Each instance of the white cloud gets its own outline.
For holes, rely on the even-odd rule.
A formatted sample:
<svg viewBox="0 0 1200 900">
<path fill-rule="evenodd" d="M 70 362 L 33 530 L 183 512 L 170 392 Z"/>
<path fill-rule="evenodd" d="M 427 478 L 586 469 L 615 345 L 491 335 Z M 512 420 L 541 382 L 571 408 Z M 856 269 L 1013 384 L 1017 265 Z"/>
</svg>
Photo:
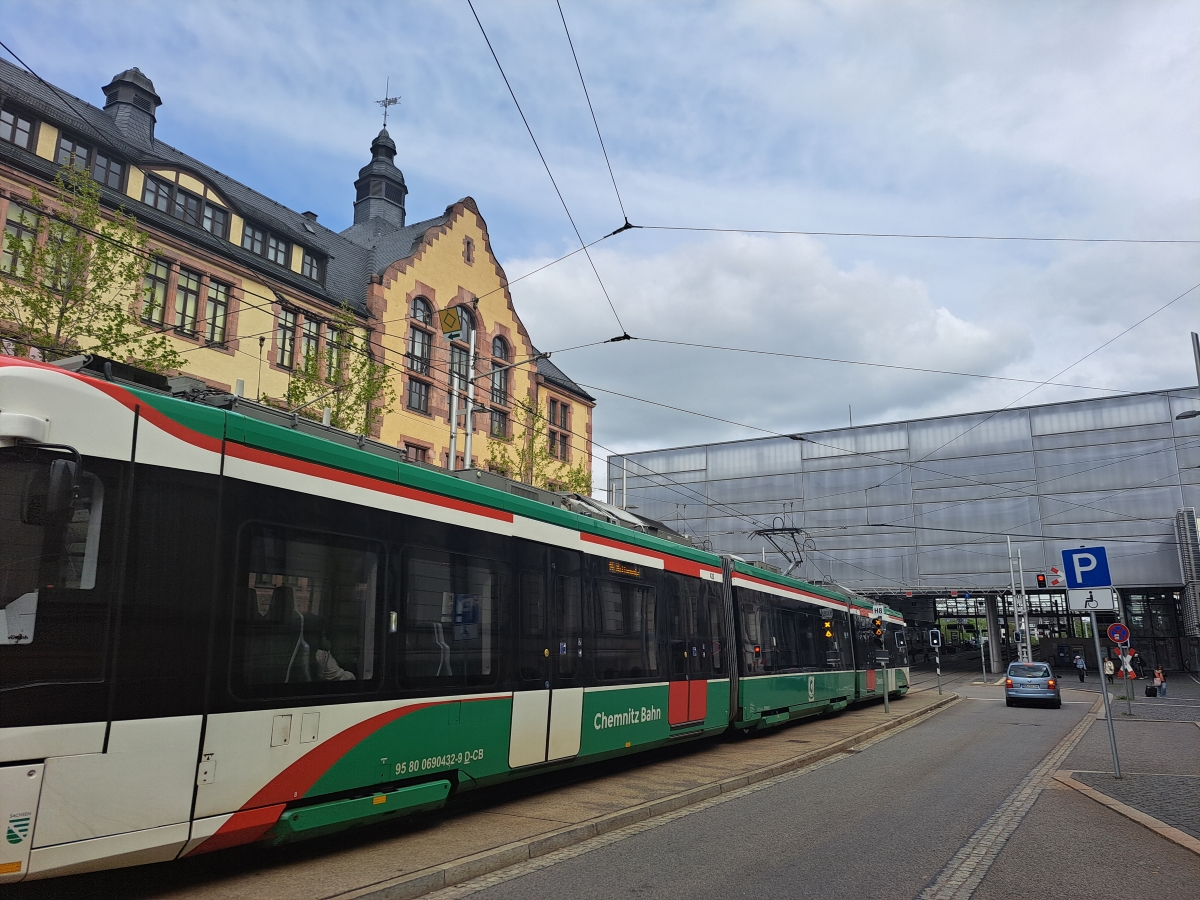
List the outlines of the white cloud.
<svg viewBox="0 0 1200 900">
<path fill-rule="evenodd" d="M 1195 114 L 1195 86 L 1200 78 L 1200 5 L 1193 2 L 977 2 L 577 3 L 563 5 L 628 212 L 635 223 L 819 230 L 1200 238 L 1200 121 Z M 98 104 L 102 83 L 131 64 L 143 68 L 163 96 L 159 136 L 294 208 L 317 210 L 330 226 L 349 224 L 354 178 L 376 129 L 384 78 L 404 99 L 389 124 L 409 186 L 409 217 L 425 218 L 467 193 L 479 201 L 497 252 L 512 277 L 575 247 L 571 230 L 466 5 L 391 2 L 46 2 L 5 8 L 6 40 L 48 79 Z M 596 260 L 631 333 L 1030 378 L 1049 377 L 1200 279 L 1197 247 L 727 238 L 634 231 L 600 245 Z M 1020 385 L 675 348 L 633 342 L 562 355 L 559 363 L 580 380 L 780 431 L 843 424 L 852 403 L 856 422 L 1005 406 L 1028 390 Z M 482 1 L 476 6 L 584 236 L 597 237 L 620 224 L 620 216 L 554 5 Z M 1186 333 L 1200 326 L 1194 294 L 1070 371 L 1065 380 L 1127 390 L 1184 385 L 1194 379 Z M 585 261 L 578 257 L 514 286 L 517 306 L 541 347 L 568 346 L 618 331 Z M 596 417 L 599 440 L 623 450 L 734 436 L 732 427 L 603 397 Z M 1081 393 L 1045 387 L 1024 402 L 1040 402 Z"/>
</svg>

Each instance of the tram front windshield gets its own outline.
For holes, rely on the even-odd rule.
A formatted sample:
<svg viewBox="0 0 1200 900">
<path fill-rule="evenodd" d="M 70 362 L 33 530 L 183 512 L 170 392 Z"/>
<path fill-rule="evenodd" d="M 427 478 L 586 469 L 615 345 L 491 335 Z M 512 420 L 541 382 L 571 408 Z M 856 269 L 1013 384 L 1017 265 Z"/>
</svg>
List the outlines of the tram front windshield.
<svg viewBox="0 0 1200 900">
<path fill-rule="evenodd" d="M 82 653 L 89 660 L 81 663 L 79 651 L 88 645 L 102 647 L 107 616 L 104 590 L 96 590 L 102 568 L 106 494 L 104 481 L 68 453 L 19 447 L 0 449 L 0 688 L 44 680 L 91 680 L 98 676 L 94 650 Z"/>
</svg>

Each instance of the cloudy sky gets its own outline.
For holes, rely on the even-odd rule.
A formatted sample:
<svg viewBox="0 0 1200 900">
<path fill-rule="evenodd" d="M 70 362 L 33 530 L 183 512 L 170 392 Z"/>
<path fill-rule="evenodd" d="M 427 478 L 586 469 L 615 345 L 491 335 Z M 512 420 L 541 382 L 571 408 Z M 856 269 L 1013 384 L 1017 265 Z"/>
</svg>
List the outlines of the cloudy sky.
<svg viewBox="0 0 1200 900">
<path fill-rule="evenodd" d="M 562 0 L 628 217 L 634 224 L 776 230 L 1200 240 L 1200 4 L 1193 2 L 994 2 L 584 3 Z M 35 3 L 3 1 L 2 39 L 43 77 L 98 105 L 111 75 L 134 64 L 152 78 L 161 97 L 158 136 L 297 209 L 314 209 L 331 228 L 350 224 L 353 180 L 377 128 L 385 77 L 403 100 L 389 122 L 408 185 L 410 222 L 433 215 L 463 195 L 476 197 L 509 278 L 516 278 L 579 246 L 465 0 L 435 2 Z M 1035 379 L 1050 377 L 1200 281 L 1198 244 L 1049 243 L 762 235 L 639 230 L 603 241 L 592 254 L 625 330 L 638 337 Z M 633 341 L 558 354 L 555 362 L 597 395 L 596 439 L 617 452 L 761 434 L 601 393 L 605 388 L 783 433 L 855 424 L 1006 406 L 1034 386 Z M 476 0 L 476 8 L 584 238 L 599 238 L 623 222 L 554 1 L 512 3 Z M 1118 391 L 1182 386 L 1196 380 L 1186 333 L 1200 327 L 1200 288 L 1068 372 L 1061 380 Z M 578 255 L 512 286 L 515 303 L 539 347 L 551 350 L 612 337 L 622 331 L 585 259 Z M 1022 402 L 1095 395 L 1079 389 L 1046 387 Z"/>
</svg>

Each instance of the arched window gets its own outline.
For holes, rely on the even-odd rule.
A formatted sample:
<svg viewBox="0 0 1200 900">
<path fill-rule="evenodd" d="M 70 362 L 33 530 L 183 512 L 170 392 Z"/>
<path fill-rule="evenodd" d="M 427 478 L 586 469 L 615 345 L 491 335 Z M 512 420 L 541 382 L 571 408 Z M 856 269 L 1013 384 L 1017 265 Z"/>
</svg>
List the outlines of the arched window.
<svg viewBox="0 0 1200 900">
<path fill-rule="evenodd" d="M 493 340 L 492 349 L 492 354 L 497 360 L 508 361 L 509 357 L 508 352 L 508 346 L 506 341 L 502 336 L 498 336 Z"/>
<path fill-rule="evenodd" d="M 423 324 L 428 325 L 432 324 L 432 311 L 429 303 L 424 297 L 417 297 L 412 300 L 411 313 L 412 318 Z"/>
</svg>

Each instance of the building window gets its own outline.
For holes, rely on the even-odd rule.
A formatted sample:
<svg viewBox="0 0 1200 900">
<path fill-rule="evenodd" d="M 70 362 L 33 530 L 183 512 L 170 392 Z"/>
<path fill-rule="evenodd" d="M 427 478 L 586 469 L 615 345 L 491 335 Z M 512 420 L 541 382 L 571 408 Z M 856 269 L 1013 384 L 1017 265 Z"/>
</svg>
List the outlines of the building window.
<svg viewBox="0 0 1200 900">
<path fill-rule="evenodd" d="M 508 414 L 500 410 L 492 409 L 490 412 L 490 433 L 492 437 L 503 439 L 508 438 Z"/>
<path fill-rule="evenodd" d="M 551 427 L 558 427 L 558 416 L 559 402 L 555 399 L 550 399 L 548 404 L 549 414 L 549 423 Z"/>
<path fill-rule="evenodd" d="M 491 403 L 507 406 L 509 402 L 508 397 L 508 369 L 502 369 L 491 374 Z M 501 364 L 493 362 L 493 366 L 495 367 Z"/>
<path fill-rule="evenodd" d="M 176 188 L 173 204 L 170 209 L 170 214 L 186 224 L 194 226 L 199 226 L 201 222 L 201 213 L 203 202 L 201 198 L 180 189 Z"/>
<path fill-rule="evenodd" d="M 426 325 L 432 325 L 432 311 L 429 303 L 424 297 L 415 297 L 412 302 L 411 314 L 414 319 L 419 322 Z"/>
<path fill-rule="evenodd" d="M 459 390 L 466 390 L 468 375 L 468 351 L 456 346 L 451 346 L 450 355 L 450 386 Z"/>
<path fill-rule="evenodd" d="M 411 410 L 427 414 L 429 410 L 429 385 L 414 378 L 408 378 L 407 407 Z"/>
<path fill-rule="evenodd" d="M 410 340 L 407 364 L 409 369 L 420 374 L 428 375 L 430 367 L 431 335 L 423 330 L 415 327 L 410 329 Z"/>
<path fill-rule="evenodd" d="M 215 236 L 223 239 L 227 237 L 229 217 L 227 211 L 210 203 L 205 203 L 204 216 L 202 228 Z"/>
<path fill-rule="evenodd" d="M 266 257 L 271 261 L 282 266 L 287 266 L 289 262 L 290 252 L 290 244 L 285 240 L 273 234 L 270 234 L 267 241 L 267 248 Z"/>
<path fill-rule="evenodd" d="M 473 265 L 474 261 L 475 242 L 469 237 L 464 237 L 463 241 L 464 245 L 463 256 L 465 262 L 469 265 Z"/>
<path fill-rule="evenodd" d="M 264 230 L 246 223 L 243 230 L 242 247 L 257 255 L 264 256 L 265 248 L 266 235 Z"/>
<path fill-rule="evenodd" d="M 326 337 L 326 359 L 327 365 L 326 380 L 332 382 L 340 370 L 343 334 L 333 327 L 329 325 Z"/>
<path fill-rule="evenodd" d="M 25 278 L 28 269 L 29 259 L 37 241 L 38 218 L 35 213 L 10 201 L 7 214 L 3 238 L 3 246 L 0 252 L 0 271 L 19 278 Z"/>
<path fill-rule="evenodd" d="M 306 277 L 319 283 L 323 282 L 323 263 L 320 258 L 307 250 L 304 250 L 303 255 L 301 274 Z"/>
<path fill-rule="evenodd" d="M 291 369 L 294 361 L 295 337 L 297 318 L 297 313 L 286 309 L 281 311 L 279 318 L 277 335 L 278 347 L 278 366 L 287 369 Z"/>
<path fill-rule="evenodd" d="M 175 330 L 183 334 L 194 335 L 196 330 L 196 319 L 201 280 L 201 274 L 185 269 L 180 268 L 178 277 L 175 300 Z"/>
<path fill-rule="evenodd" d="M 570 462 L 568 435 L 565 433 L 559 433 L 559 459 L 564 462 Z"/>
<path fill-rule="evenodd" d="M 160 326 L 164 325 L 165 309 L 170 270 L 169 265 L 166 261 L 159 259 L 153 259 L 149 264 L 147 272 L 143 282 L 143 304 L 141 314 L 142 320 L 151 325 Z"/>
<path fill-rule="evenodd" d="M 163 212 L 169 212 L 171 207 L 171 196 L 173 185 L 147 175 L 144 183 L 143 202 Z"/>
<path fill-rule="evenodd" d="M 124 163 L 114 158 L 105 151 L 97 151 L 92 171 L 94 179 L 101 184 L 118 191 L 121 189 L 125 168 Z"/>
<path fill-rule="evenodd" d="M 30 149 L 33 129 L 33 123 L 31 119 L 13 111 L 5 110 L 0 110 L 0 140 L 13 144 L 24 149 Z"/>
<path fill-rule="evenodd" d="M 303 366 L 309 365 L 309 359 L 315 360 L 318 355 L 320 331 L 320 323 L 311 319 L 306 318 L 301 328 L 301 361 Z"/>
<path fill-rule="evenodd" d="M 417 446 L 409 444 L 405 444 L 406 459 L 411 462 L 416 462 L 423 463 L 427 462 L 427 448 Z"/>
<path fill-rule="evenodd" d="M 551 429 L 548 436 L 548 448 L 551 456 L 565 462 L 569 461 L 568 415 L 570 407 L 566 402 L 551 398 L 548 405 L 548 418 Z"/>
<path fill-rule="evenodd" d="M 60 165 L 71 165 L 77 168 L 85 170 L 89 168 L 89 162 L 91 158 L 91 148 L 74 140 L 66 135 L 60 137 L 59 145 L 55 161 Z"/>
<path fill-rule="evenodd" d="M 208 288 L 208 293 L 206 313 L 206 339 L 209 344 L 223 345 L 225 341 L 226 324 L 229 302 L 229 286 L 218 282 L 210 281 Z"/>
</svg>

